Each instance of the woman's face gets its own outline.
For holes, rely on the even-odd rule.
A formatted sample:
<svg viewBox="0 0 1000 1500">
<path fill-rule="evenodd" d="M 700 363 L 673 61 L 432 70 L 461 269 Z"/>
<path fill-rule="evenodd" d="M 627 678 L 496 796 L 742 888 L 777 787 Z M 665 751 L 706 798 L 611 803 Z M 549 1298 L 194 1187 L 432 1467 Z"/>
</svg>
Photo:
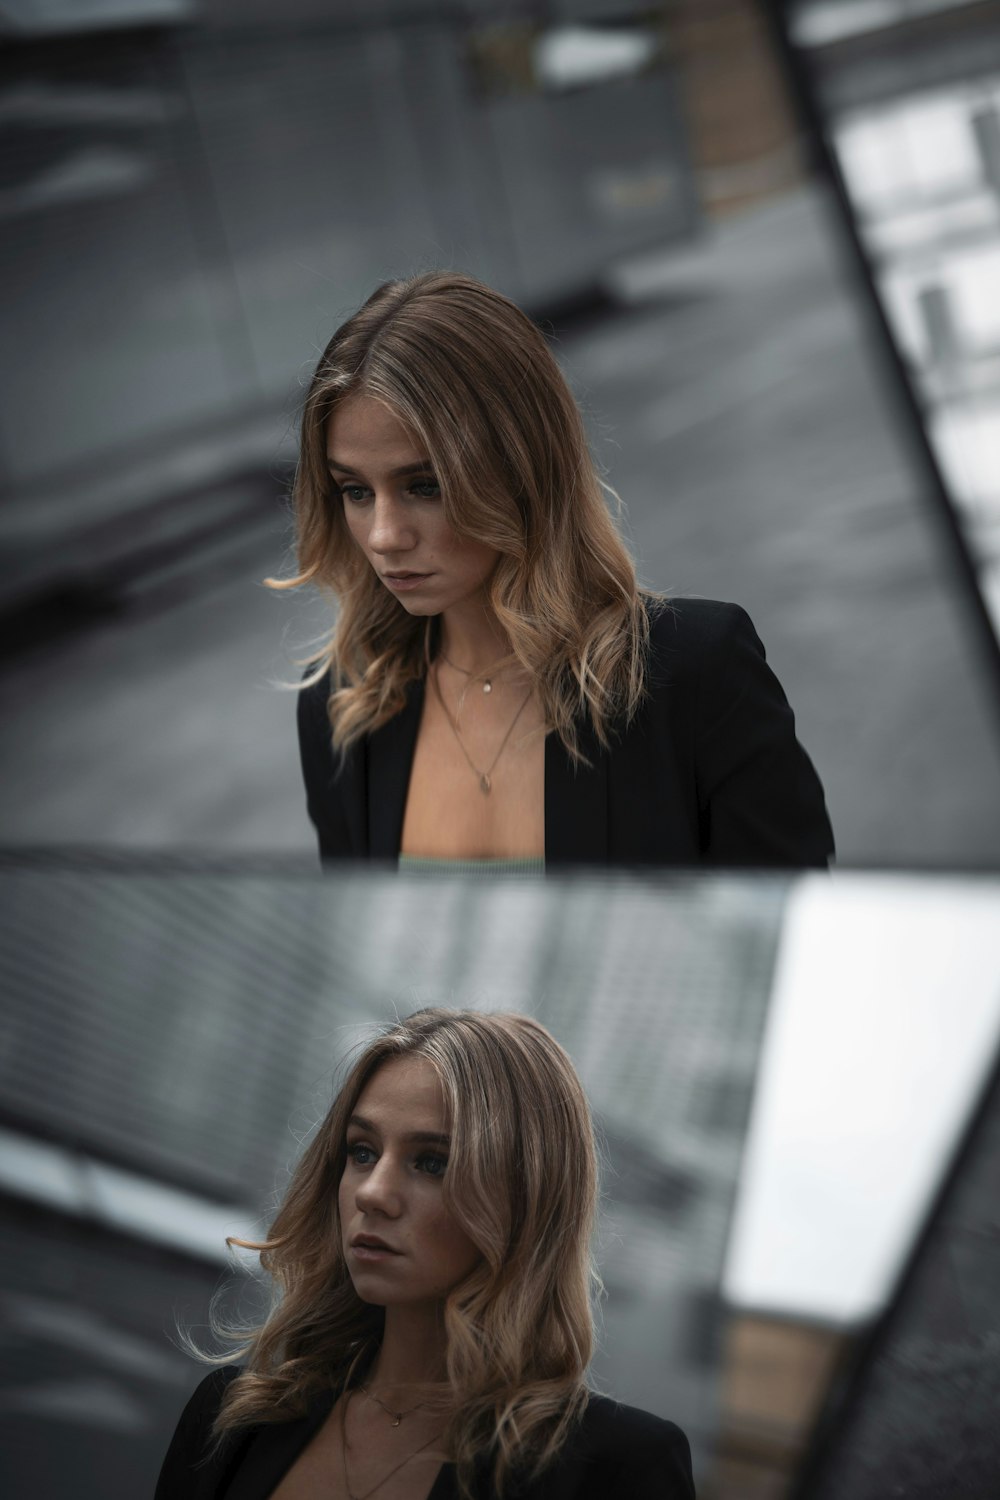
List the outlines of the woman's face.
<svg viewBox="0 0 1000 1500">
<path fill-rule="evenodd" d="M 344 1255 L 355 1290 L 363 1301 L 387 1307 L 397 1305 L 438 1304 L 480 1262 L 480 1253 L 445 1207 L 442 1189 L 449 1155 L 449 1129 L 441 1083 L 432 1065 L 420 1057 L 405 1057 L 383 1062 L 359 1096 L 347 1130 L 347 1158 L 341 1179 L 338 1197 Z"/>
<path fill-rule="evenodd" d="M 481 594 L 500 554 L 488 545 L 458 536 L 445 519 L 439 488 L 430 459 L 411 432 L 382 402 L 364 394 L 344 398 L 335 408 L 327 427 L 327 453 L 330 472 L 340 495 L 348 530 L 382 581 L 412 615 L 434 615 Z"/>
</svg>

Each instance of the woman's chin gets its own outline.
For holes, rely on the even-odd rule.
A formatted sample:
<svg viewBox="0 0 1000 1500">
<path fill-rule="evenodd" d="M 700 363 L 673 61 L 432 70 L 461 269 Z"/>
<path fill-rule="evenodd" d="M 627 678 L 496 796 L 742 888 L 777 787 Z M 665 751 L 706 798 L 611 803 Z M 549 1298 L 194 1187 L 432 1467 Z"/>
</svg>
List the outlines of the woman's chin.
<svg viewBox="0 0 1000 1500">
<path fill-rule="evenodd" d="M 404 598 L 399 598 L 398 601 L 407 613 L 415 617 L 425 617 L 437 614 L 441 612 L 439 605 L 433 605 L 426 601 Z"/>
<path fill-rule="evenodd" d="M 373 1286 L 368 1278 L 351 1276 L 353 1288 L 360 1301 L 373 1306 L 385 1306 L 386 1300 L 384 1295 L 377 1287 Z"/>
</svg>

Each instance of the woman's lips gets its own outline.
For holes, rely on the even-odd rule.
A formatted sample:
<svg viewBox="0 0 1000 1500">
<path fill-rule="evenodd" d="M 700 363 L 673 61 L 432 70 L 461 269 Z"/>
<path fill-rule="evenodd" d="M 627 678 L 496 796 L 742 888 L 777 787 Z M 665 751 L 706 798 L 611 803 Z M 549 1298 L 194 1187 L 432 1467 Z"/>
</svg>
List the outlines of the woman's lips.
<svg viewBox="0 0 1000 1500">
<path fill-rule="evenodd" d="M 414 573 L 394 575 L 390 573 L 381 574 L 384 583 L 391 589 L 395 591 L 406 591 L 418 587 L 425 582 L 432 575 Z"/>
<path fill-rule="evenodd" d="M 370 1241 L 363 1239 L 352 1242 L 350 1248 L 353 1255 L 361 1261 L 378 1261 L 399 1255 L 401 1253 L 384 1244 L 374 1240 Z"/>
</svg>

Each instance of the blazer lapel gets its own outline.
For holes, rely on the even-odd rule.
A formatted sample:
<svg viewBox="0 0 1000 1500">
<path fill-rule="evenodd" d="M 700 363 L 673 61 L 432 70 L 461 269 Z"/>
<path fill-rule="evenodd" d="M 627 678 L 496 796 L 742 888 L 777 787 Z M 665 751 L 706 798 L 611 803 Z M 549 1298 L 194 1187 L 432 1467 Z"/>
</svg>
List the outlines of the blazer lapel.
<svg viewBox="0 0 1000 1500">
<path fill-rule="evenodd" d="M 315 1435 L 331 1411 L 337 1392 L 327 1392 L 315 1399 L 302 1419 L 257 1427 L 242 1454 L 231 1484 L 222 1491 L 221 1500 L 267 1500 L 300 1454 Z M 427 1500 L 458 1500 L 454 1465 L 445 1462 L 439 1469 Z"/>
<path fill-rule="evenodd" d="M 400 712 L 369 737 L 367 745 L 367 842 L 369 858 L 396 862 L 399 855 L 408 786 L 424 698 L 424 682 L 414 681 L 408 686 L 406 704 Z"/>
<path fill-rule="evenodd" d="M 588 722 L 581 728 L 580 747 L 591 765 L 574 765 L 558 735 L 552 731 L 546 738 L 544 803 L 546 868 L 576 864 L 607 865 L 609 854 L 608 819 L 608 759 Z"/>
<path fill-rule="evenodd" d="M 544 770 L 545 866 L 580 864 L 607 865 L 609 854 L 608 813 L 608 758 L 587 723 L 581 730 L 580 745 L 591 766 L 575 766 L 555 732 L 546 736 Z M 344 774 L 353 778 L 354 788 L 345 787 L 345 805 L 367 810 L 366 837 L 358 841 L 372 859 L 394 862 L 398 859 L 410 773 L 424 703 L 424 683 L 416 680 L 408 686 L 405 708 L 369 737 L 363 756 L 354 757 Z M 355 789 L 357 798 L 346 794 Z"/>
<path fill-rule="evenodd" d="M 261 1425 L 256 1428 L 244 1451 L 231 1483 L 222 1492 L 222 1500 L 267 1500 L 297 1457 L 304 1449 L 330 1413 L 336 1393 L 327 1391 L 312 1400 L 304 1416 L 295 1420 Z"/>
<path fill-rule="evenodd" d="M 353 745 L 343 754 L 337 773 L 338 783 L 337 792 L 347 823 L 350 842 L 350 853 L 353 858 L 360 859 L 367 857 L 369 835 L 366 811 L 368 803 L 368 764 L 365 743 L 361 741 Z"/>
</svg>

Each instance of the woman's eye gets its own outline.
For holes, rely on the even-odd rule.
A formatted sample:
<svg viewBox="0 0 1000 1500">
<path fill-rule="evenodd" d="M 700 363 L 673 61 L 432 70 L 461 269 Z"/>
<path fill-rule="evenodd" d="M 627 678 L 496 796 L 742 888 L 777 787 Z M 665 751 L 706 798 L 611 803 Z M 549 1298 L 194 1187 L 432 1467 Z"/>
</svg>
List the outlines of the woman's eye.
<svg viewBox="0 0 1000 1500">
<path fill-rule="evenodd" d="M 425 1153 L 416 1159 L 416 1165 L 420 1171 L 432 1176 L 443 1176 L 447 1167 L 447 1158 L 436 1153 Z"/>
<path fill-rule="evenodd" d="M 347 1145 L 347 1156 L 358 1166 L 368 1165 L 374 1158 L 374 1153 L 370 1147 L 363 1143 L 355 1143 Z"/>
<path fill-rule="evenodd" d="M 434 499 L 440 498 L 440 487 L 437 481 L 428 479 L 415 482 L 411 487 L 411 492 L 419 498 Z"/>
<path fill-rule="evenodd" d="M 368 492 L 366 487 L 358 485 L 336 485 L 338 495 L 353 504 L 359 504 L 364 502 L 367 498 Z"/>
</svg>

